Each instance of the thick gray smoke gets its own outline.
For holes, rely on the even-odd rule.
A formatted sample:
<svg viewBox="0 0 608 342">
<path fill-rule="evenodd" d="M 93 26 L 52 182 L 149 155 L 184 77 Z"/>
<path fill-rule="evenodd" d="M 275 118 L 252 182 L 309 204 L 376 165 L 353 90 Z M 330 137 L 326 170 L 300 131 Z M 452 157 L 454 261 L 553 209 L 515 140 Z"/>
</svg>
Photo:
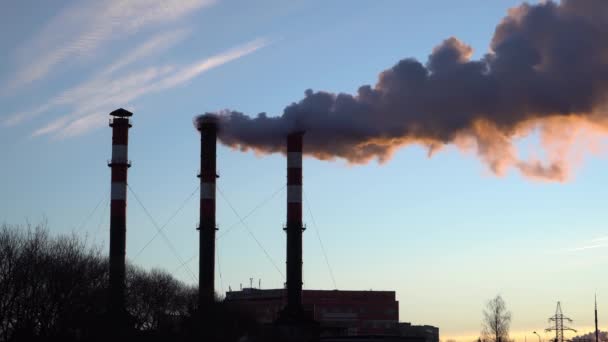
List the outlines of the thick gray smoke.
<svg viewBox="0 0 608 342">
<path fill-rule="evenodd" d="M 475 151 L 494 173 L 501 175 L 512 166 L 527 176 L 549 180 L 564 180 L 572 162 L 568 152 L 575 135 L 583 128 L 589 132 L 603 132 L 607 125 L 605 107 L 608 94 L 608 0 L 564 0 L 559 3 L 550 1 L 535 5 L 524 4 L 511 10 L 494 31 L 489 53 L 479 60 L 471 60 L 472 48 L 452 36 L 433 49 L 425 65 L 413 59 L 405 59 L 380 74 L 376 85 L 361 85 L 356 95 L 307 90 L 303 99 L 286 107 L 282 116 L 270 117 L 263 113 L 255 117 L 228 110 L 219 113 L 221 125 L 219 137 L 222 143 L 239 149 L 270 153 L 283 151 L 287 132 L 305 129 L 305 153 L 321 159 L 343 158 L 352 163 L 364 163 L 374 159 L 382 161 L 388 160 L 396 149 L 407 144 L 423 144 L 432 152 L 448 144 Z M 514 141 L 533 132 L 539 132 L 544 158 L 522 160 L 517 154 Z"/>
</svg>

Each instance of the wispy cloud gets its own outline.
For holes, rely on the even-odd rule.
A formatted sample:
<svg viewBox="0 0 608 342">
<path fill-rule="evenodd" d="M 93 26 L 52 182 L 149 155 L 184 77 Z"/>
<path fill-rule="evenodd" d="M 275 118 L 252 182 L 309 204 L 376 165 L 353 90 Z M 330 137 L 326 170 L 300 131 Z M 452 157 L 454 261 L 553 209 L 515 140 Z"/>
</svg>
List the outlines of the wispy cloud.
<svg viewBox="0 0 608 342">
<path fill-rule="evenodd" d="M 139 81 L 132 76 L 121 79 L 120 83 L 112 79 L 113 75 L 118 71 L 122 70 L 136 62 L 161 52 L 173 46 L 183 39 L 190 31 L 182 29 L 163 33 L 153 36 L 139 45 L 123 56 L 119 58 L 87 81 L 73 88 L 68 89 L 49 101 L 35 108 L 14 113 L 1 122 L 5 126 L 12 126 L 33 118 L 55 107 L 65 105 L 71 105 L 86 98 L 95 98 L 101 87 L 106 89 L 111 88 L 114 92 L 120 89 L 121 85 L 128 84 Z M 139 78 L 149 76 L 151 70 L 147 70 L 139 74 Z"/>
<path fill-rule="evenodd" d="M 162 67 L 150 67 L 118 77 L 110 78 L 111 75 L 101 74 L 94 77 L 73 88 L 67 90 L 29 113 L 43 113 L 55 107 L 68 107 L 70 114 L 65 115 L 39 128 L 32 133 L 33 137 L 52 133 L 70 125 L 71 121 L 83 116 L 87 116 L 91 114 L 90 112 L 106 106 L 116 105 L 117 102 L 123 100 L 126 102 L 133 98 L 127 94 L 132 94 L 132 90 L 141 85 L 147 84 L 165 76 L 174 70 L 174 66 L 166 66 Z"/>
<path fill-rule="evenodd" d="M 33 38 L 25 42 L 17 51 L 15 58 L 17 62 L 15 75 L 8 86 L 9 90 L 14 90 L 44 77 L 59 64 L 75 57 L 91 56 L 105 43 L 111 40 L 124 38 L 153 26 L 175 21 L 194 11 L 213 4 L 216 0 L 110 0 L 106 1 L 78 1 L 75 5 L 65 9 L 57 15 Z M 151 45 L 148 49 L 155 49 Z"/>
<path fill-rule="evenodd" d="M 265 39 L 257 39 L 210 57 L 201 59 L 193 63 L 181 66 L 169 65 L 150 67 L 113 78 L 112 73 L 107 71 L 117 65 L 125 64 L 131 57 L 126 55 L 123 60 L 117 61 L 93 78 L 73 88 L 66 91 L 29 113 L 43 113 L 56 106 L 66 105 L 71 108 L 70 113 L 60 117 L 34 131 L 31 136 L 53 135 L 60 138 L 80 135 L 105 124 L 105 114 L 119 106 L 123 106 L 140 97 L 151 93 L 160 92 L 184 84 L 207 71 L 250 54 L 268 45 L 269 41 Z"/>
<path fill-rule="evenodd" d="M 103 75 L 108 75 L 113 73 L 139 60 L 167 49 L 184 39 L 190 32 L 189 30 L 181 29 L 160 34 L 150 39 L 137 47 L 122 58 L 113 63 L 104 69 L 101 73 Z"/>
<path fill-rule="evenodd" d="M 202 73 L 206 71 L 242 57 L 252 53 L 261 48 L 269 44 L 268 40 L 259 38 L 225 52 L 206 59 L 200 60 L 187 66 L 182 68 L 172 75 L 164 79 L 151 90 L 161 90 L 168 89 L 190 80 Z"/>
<path fill-rule="evenodd" d="M 604 244 L 595 244 L 589 245 L 573 248 L 568 249 L 567 252 L 574 252 L 587 250 L 599 248 L 608 247 L 608 243 Z"/>
<path fill-rule="evenodd" d="M 561 251 L 567 253 L 572 252 L 577 252 L 584 251 L 601 248 L 608 247 L 608 236 L 602 236 L 595 238 L 580 242 L 579 246 L 567 248 Z"/>
<path fill-rule="evenodd" d="M 65 138 L 75 136 L 81 134 L 90 130 L 101 126 L 107 123 L 107 113 L 102 113 L 98 112 L 84 116 L 71 122 L 62 129 L 61 129 L 59 137 Z"/>
<path fill-rule="evenodd" d="M 3 120 L 2 124 L 5 126 L 12 126 L 20 123 L 25 120 L 30 119 L 38 115 L 47 111 L 53 107 L 54 103 L 49 102 L 34 109 L 26 110 L 15 113 L 9 115 L 7 119 Z"/>
</svg>

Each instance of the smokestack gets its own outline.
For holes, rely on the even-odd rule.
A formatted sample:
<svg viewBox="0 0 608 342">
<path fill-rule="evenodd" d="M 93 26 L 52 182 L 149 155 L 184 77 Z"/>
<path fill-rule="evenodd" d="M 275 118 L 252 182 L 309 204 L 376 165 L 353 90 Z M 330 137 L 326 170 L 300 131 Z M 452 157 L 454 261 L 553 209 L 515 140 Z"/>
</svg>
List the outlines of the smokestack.
<svg viewBox="0 0 608 342">
<path fill-rule="evenodd" d="M 302 234 L 304 230 L 302 219 L 302 163 L 303 141 L 303 131 L 290 133 L 287 137 L 287 223 L 285 229 L 287 236 L 287 301 L 286 314 L 296 316 L 302 313 Z"/>
<path fill-rule="evenodd" d="M 129 118 L 134 114 L 122 108 L 120 108 L 110 113 L 112 117 L 108 126 L 112 127 L 112 158 L 108 165 L 111 169 L 111 199 L 110 222 L 110 253 L 109 257 L 110 269 L 109 275 L 110 289 L 110 309 L 111 317 L 118 319 L 126 313 L 125 308 L 125 265 L 126 243 L 127 171 L 131 165 L 128 159 L 128 131 L 132 126 Z"/>
<path fill-rule="evenodd" d="M 596 342 L 597 342 L 601 341 L 599 339 L 598 319 L 597 306 L 597 295 L 595 295 L 595 332 Z"/>
<path fill-rule="evenodd" d="M 216 143 L 218 122 L 216 117 L 212 115 L 206 115 L 197 119 L 197 128 L 201 134 L 200 183 L 200 214 L 199 235 L 199 309 L 214 302 L 214 281 L 216 221 L 216 201 L 215 197 L 216 193 Z"/>
</svg>

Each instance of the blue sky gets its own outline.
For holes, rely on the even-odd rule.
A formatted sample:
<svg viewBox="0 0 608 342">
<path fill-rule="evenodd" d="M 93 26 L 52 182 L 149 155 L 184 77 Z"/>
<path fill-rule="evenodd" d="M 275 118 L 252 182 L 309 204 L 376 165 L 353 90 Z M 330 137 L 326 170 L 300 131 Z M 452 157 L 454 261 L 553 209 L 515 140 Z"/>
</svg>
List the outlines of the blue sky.
<svg viewBox="0 0 608 342">
<path fill-rule="evenodd" d="M 209 0 L 44 2 L 22 1 L 2 5 L 0 25 L 0 104 L 0 135 L 2 167 L 0 171 L 0 220 L 9 223 L 37 222 L 45 218 L 53 232 L 61 233 L 75 231 L 107 249 L 110 170 L 105 164 L 111 153 L 111 130 L 107 125 L 108 113 L 121 106 L 135 112 L 130 137 L 129 185 L 161 226 L 186 202 L 184 207 L 163 230 L 179 255 L 175 255 L 160 236 L 133 259 L 157 231 L 142 208 L 129 192 L 127 254 L 134 263 L 167 269 L 189 283 L 196 275 L 198 197 L 192 194 L 198 186 L 199 139 L 191 120 L 198 113 L 229 108 L 253 114 L 263 112 L 278 116 L 289 103 L 301 99 L 306 89 L 353 93 L 361 84 L 374 84 L 379 72 L 408 56 L 425 61 L 432 48 L 452 35 L 475 48 L 474 59 L 486 54 L 495 26 L 519 0 L 406 1 L 213 1 Z M 397 290 L 401 321 L 440 326 L 442 338 L 456 337 L 462 340 L 479 333 L 483 303 L 500 292 L 514 314 L 512 327 L 518 339 L 544 328 L 559 299 L 566 314 L 575 319 L 574 327 L 584 331 L 592 325 L 593 293 L 597 290 L 601 310 L 608 297 L 607 278 L 602 270 L 608 262 L 604 181 L 608 163 L 602 153 L 587 154 L 566 183 L 534 182 L 512 171 L 501 178 L 491 174 L 476 157 L 449 146 L 430 158 L 422 147 L 402 148 L 388 163 L 351 166 L 342 161 L 324 162 L 309 158 L 304 161 L 305 210 L 304 259 L 305 288 Z M 282 287 L 284 270 L 285 160 L 281 155 L 258 156 L 221 147 L 218 152 L 219 188 L 242 217 L 274 193 L 279 192 L 245 220 L 245 229 L 222 196 L 218 196 L 218 266 L 217 288 L 222 292 L 261 277 L 263 288 Z M 316 234 L 321 236 L 335 279 L 334 286 Z M 521 149 L 534 151 L 534 136 L 521 141 Z M 193 275 L 178 265 L 185 259 Z M 246 229 L 250 230 L 269 256 L 258 245 Z"/>
</svg>

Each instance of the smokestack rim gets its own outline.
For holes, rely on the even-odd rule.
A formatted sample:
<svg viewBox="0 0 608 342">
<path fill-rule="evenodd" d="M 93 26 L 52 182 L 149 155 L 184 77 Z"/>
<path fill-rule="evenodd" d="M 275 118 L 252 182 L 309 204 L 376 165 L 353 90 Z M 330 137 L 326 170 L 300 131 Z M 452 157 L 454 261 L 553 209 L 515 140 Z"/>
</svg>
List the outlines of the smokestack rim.
<svg viewBox="0 0 608 342">
<path fill-rule="evenodd" d="M 299 136 L 301 137 L 305 135 L 306 131 L 307 130 L 302 129 L 299 129 L 291 131 L 287 134 L 288 139 L 290 137 L 295 137 Z"/>
<path fill-rule="evenodd" d="M 194 123 L 196 128 L 198 131 L 214 129 L 217 130 L 219 126 L 220 118 L 218 114 L 212 113 L 206 112 L 208 113 L 201 114 L 195 117 Z"/>
</svg>

